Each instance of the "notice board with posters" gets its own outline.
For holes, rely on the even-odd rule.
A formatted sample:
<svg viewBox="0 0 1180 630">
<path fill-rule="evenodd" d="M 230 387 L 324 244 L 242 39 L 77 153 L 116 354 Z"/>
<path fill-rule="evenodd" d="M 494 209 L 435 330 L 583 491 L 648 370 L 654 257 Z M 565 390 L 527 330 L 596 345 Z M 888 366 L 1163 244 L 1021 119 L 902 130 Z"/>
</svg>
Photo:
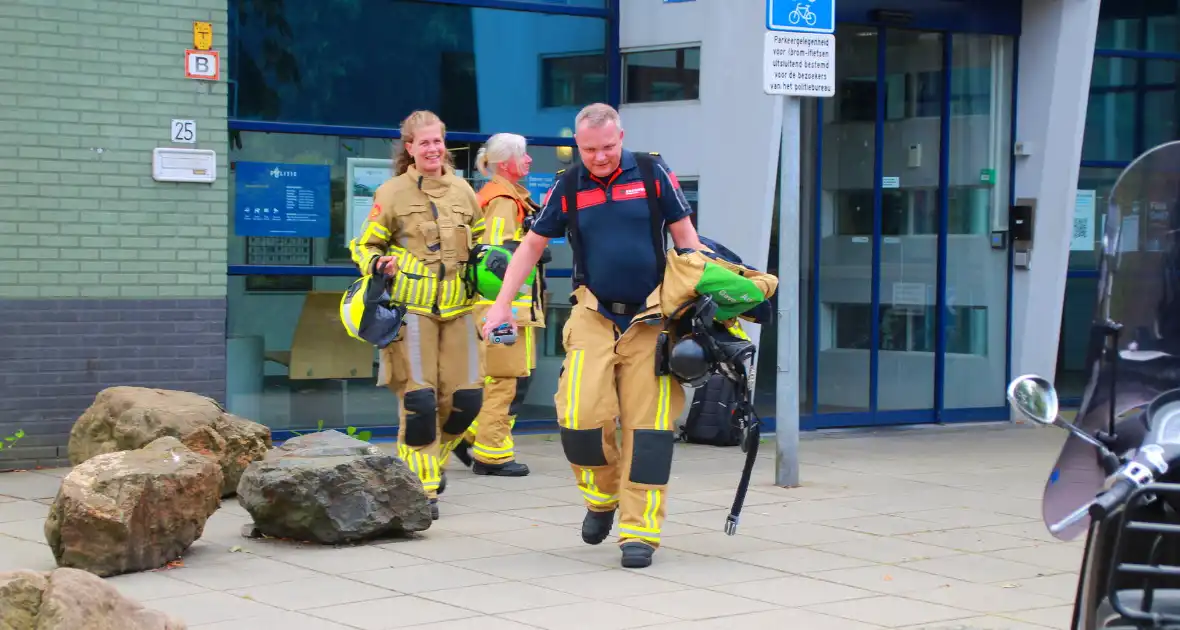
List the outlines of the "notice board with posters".
<svg viewBox="0 0 1180 630">
<path fill-rule="evenodd" d="M 330 232 L 330 167 L 326 165 L 291 164 L 237 161 L 234 166 L 235 188 L 235 214 L 234 231 L 236 235 L 250 237 L 287 237 L 320 238 L 328 237 Z"/>
<path fill-rule="evenodd" d="M 362 227 L 372 211 L 377 188 L 393 176 L 392 162 L 388 159 L 370 158 L 348 158 L 346 164 L 346 195 L 345 210 L 346 214 L 345 239 L 346 243 L 359 235 Z M 464 178 L 464 171 L 456 169 L 455 174 Z"/>
</svg>

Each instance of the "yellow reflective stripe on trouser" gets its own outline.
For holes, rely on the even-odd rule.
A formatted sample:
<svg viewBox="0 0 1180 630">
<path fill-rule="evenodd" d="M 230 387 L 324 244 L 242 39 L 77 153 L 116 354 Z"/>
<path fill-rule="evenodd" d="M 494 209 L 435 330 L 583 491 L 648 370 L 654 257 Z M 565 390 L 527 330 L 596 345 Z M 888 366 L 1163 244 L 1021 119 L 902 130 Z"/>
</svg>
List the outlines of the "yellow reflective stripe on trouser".
<svg viewBox="0 0 1180 630">
<path fill-rule="evenodd" d="M 658 376 L 657 409 L 654 428 L 657 430 L 669 430 L 670 418 L 671 376 Z"/>
<path fill-rule="evenodd" d="M 598 507 L 611 508 L 618 502 L 618 496 L 602 493 L 595 483 L 593 469 L 582 468 L 579 475 L 578 486 L 587 502 Z"/>
<path fill-rule="evenodd" d="M 514 441 L 512 435 L 512 429 L 514 428 L 516 417 L 510 415 L 508 431 L 504 439 L 502 447 L 496 447 L 481 443 L 478 440 L 473 443 L 472 452 L 487 459 L 496 460 L 509 460 L 514 459 Z"/>
<path fill-rule="evenodd" d="M 581 382 L 582 372 L 585 360 L 585 350 L 573 350 L 568 356 L 569 363 L 568 368 L 569 372 L 565 416 L 562 420 L 564 428 L 573 429 L 578 429 L 578 409 L 580 404 Z"/>
<path fill-rule="evenodd" d="M 660 540 L 660 525 L 658 515 L 663 493 L 663 490 L 647 490 L 645 494 L 645 506 L 643 516 L 643 526 L 620 524 L 620 539 L 636 538 L 658 544 Z"/>
<path fill-rule="evenodd" d="M 427 493 L 436 492 L 441 482 L 441 463 L 438 458 L 420 451 L 416 451 L 404 444 L 398 444 L 398 457 L 404 461 L 409 469 L 417 475 L 421 481 L 424 489 Z"/>
</svg>

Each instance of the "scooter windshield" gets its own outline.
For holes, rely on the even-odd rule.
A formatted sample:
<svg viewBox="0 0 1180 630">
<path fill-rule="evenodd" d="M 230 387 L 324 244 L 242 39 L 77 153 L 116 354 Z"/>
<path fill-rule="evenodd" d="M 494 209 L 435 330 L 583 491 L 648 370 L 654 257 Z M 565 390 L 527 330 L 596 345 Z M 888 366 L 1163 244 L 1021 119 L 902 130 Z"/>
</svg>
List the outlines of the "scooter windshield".
<svg viewBox="0 0 1180 630">
<path fill-rule="evenodd" d="M 1180 234 L 1180 141 L 1156 147 L 1141 156 L 1124 171 L 1111 192 L 1105 214 L 1097 217 L 1102 232 L 1097 302 L 1087 361 L 1089 380 L 1074 424 L 1090 435 L 1110 430 L 1112 397 L 1116 419 L 1150 402 L 1160 393 L 1180 386 Z M 1071 435 L 1066 441 L 1045 487 L 1042 505 L 1045 525 L 1055 524 L 1094 498 L 1104 485 L 1105 475 L 1094 447 Z M 1088 517 L 1055 535 L 1064 541 L 1075 538 L 1089 527 Z M 1108 333 L 1107 321 L 1119 327 L 1117 333 Z M 1103 349 L 1117 347 L 1117 354 Z"/>
</svg>

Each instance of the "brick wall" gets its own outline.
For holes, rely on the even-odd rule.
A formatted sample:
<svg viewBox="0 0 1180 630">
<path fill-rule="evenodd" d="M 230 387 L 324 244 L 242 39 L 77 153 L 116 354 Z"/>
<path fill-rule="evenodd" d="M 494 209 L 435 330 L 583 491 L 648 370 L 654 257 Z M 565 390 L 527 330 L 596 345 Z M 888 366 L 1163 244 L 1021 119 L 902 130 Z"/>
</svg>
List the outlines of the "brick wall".
<svg viewBox="0 0 1180 630">
<path fill-rule="evenodd" d="M 54 464 L 62 459 L 70 425 L 100 389 L 115 383 L 182 388 L 223 399 L 228 197 L 226 159 L 226 82 L 227 0 L 5 0 L 0 3 L 0 231 L 0 438 L 21 427 L 28 435 L 15 450 L 0 452 L 0 469 Z M 218 154 L 218 180 L 213 184 L 156 183 L 151 177 L 152 148 L 170 145 L 170 123 L 173 118 L 196 120 L 199 143 L 182 147 L 214 149 Z M 184 49 L 192 47 L 192 21 L 213 22 L 214 50 L 221 52 L 223 81 L 215 83 L 184 78 Z"/>
</svg>

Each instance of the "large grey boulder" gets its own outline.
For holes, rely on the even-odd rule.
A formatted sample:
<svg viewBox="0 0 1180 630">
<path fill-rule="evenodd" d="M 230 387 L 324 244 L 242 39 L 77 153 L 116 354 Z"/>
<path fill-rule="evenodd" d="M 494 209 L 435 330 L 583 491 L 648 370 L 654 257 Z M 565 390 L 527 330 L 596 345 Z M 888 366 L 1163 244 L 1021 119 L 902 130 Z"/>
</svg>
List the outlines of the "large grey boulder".
<svg viewBox="0 0 1180 630">
<path fill-rule="evenodd" d="M 115 587 L 88 572 L 67 568 L 60 568 L 52 572 L 44 573 L 25 570 L 0 573 L 0 630 L 186 630 L 186 624 L 157 611 L 149 609 L 122 596 Z"/>
<path fill-rule="evenodd" d="M 271 434 L 268 427 L 228 414 L 215 400 L 191 392 L 120 386 L 104 389 L 76 422 L 71 431 L 68 449 L 71 464 L 78 465 L 97 455 L 141 448 L 161 437 L 170 436 L 178 439 L 192 450 L 215 459 L 222 468 L 223 478 L 222 496 L 232 495 L 244 470 L 250 463 L 265 456 L 272 446 Z"/>
<path fill-rule="evenodd" d="M 398 458 L 385 453 L 378 448 L 333 430 L 301 436 L 290 440 L 261 460 L 251 463 L 243 475 L 237 489 L 239 503 L 252 515 L 257 532 L 268 536 L 328 544 L 347 543 L 426 530 L 432 522 L 426 495 L 417 476 Z"/>
<path fill-rule="evenodd" d="M 59 566 L 82 569 L 103 577 L 125 573 L 159 568 L 181 557 L 191 544 L 201 537 L 206 520 L 219 508 L 223 477 L 221 469 L 215 461 L 193 452 L 171 436 L 154 441 L 142 449 L 98 455 L 77 466 L 64 478 L 44 527 L 46 538 Z"/>
</svg>

